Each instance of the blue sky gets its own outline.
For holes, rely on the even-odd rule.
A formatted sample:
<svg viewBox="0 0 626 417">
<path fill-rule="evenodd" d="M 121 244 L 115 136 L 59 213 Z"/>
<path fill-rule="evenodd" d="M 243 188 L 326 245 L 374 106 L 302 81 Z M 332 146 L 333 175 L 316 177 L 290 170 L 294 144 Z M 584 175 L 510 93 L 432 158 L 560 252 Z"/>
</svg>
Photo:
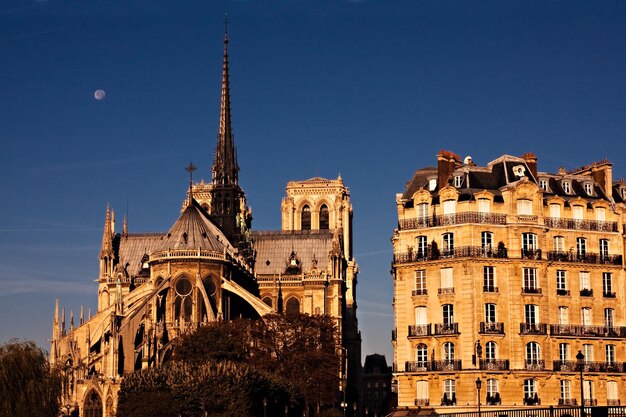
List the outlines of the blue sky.
<svg viewBox="0 0 626 417">
<path fill-rule="evenodd" d="M 287 180 L 341 176 L 350 188 L 354 210 L 355 256 L 359 264 L 358 315 L 363 336 L 363 353 L 384 353 L 391 364 L 392 294 L 390 237 L 397 221 L 395 197 L 417 168 L 433 164 L 440 148 L 471 156 L 480 166 L 503 154 L 537 153 L 541 172 L 572 168 L 607 157 L 614 162 L 614 178 L 625 177 L 626 79 L 626 1 L 456 1 L 452 0 L 342 1 L 229 1 L 3 0 L 0 9 L 0 173 L 3 189 L 0 201 L 0 343 L 12 337 L 34 340 L 48 349 L 55 297 L 68 309 L 96 308 L 98 257 L 106 204 L 110 203 L 120 219 L 128 212 L 130 232 L 166 231 L 177 218 L 188 180 L 184 167 L 192 160 L 199 168 L 195 177 L 209 179 L 218 121 L 224 12 L 228 12 L 233 123 L 240 167 L 240 182 L 252 207 L 255 230 L 280 229 L 280 203 Z M 95 89 L 106 90 L 106 99 L 97 102 L 93 96 Z"/>
</svg>

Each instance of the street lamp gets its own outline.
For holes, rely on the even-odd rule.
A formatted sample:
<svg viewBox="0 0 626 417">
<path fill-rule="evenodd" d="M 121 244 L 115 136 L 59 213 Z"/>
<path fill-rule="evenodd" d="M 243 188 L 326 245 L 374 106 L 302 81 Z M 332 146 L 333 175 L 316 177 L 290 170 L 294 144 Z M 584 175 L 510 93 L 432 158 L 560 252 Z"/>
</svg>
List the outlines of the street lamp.
<svg viewBox="0 0 626 417">
<path fill-rule="evenodd" d="M 268 401 L 266 397 L 264 397 L 263 400 L 264 413 L 264 417 L 267 417 L 267 403 Z"/>
<path fill-rule="evenodd" d="M 368 413 L 369 411 L 367 407 L 364 409 L 365 415 L 365 417 L 368 417 Z"/>
<path fill-rule="evenodd" d="M 478 377 L 475 382 L 477 390 L 478 396 L 478 417 L 481 417 L 481 397 L 480 393 L 482 384 L 480 377 Z"/>
<path fill-rule="evenodd" d="M 69 417 L 70 415 L 70 408 L 71 408 L 70 404 L 68 404 L 65 406 L 66 410 L 66 415 Z"/>
<path fill-rule="evenodd" d="M 580 417 L 585 417 L 584 402 L 584 384 L 583 377 L 584 363 L 585 355 L 579 350 L 576 356 L 577 364 L 579 368 L 580 374 L 580 396 L 581 400 L 580 409 Z"/>
<path fill-rule="evenodd" d="M 344 401 L 341 402 L 341 407 L 343 411 L 343 417 L 346 417 L 346 413 L 347 403 Z"/>
<path fill-rule="evenodd" d="M 355 401 L 353 404 L 353 416 L 356 417 L 357 415 L 357 404 Z"/>
</svg>

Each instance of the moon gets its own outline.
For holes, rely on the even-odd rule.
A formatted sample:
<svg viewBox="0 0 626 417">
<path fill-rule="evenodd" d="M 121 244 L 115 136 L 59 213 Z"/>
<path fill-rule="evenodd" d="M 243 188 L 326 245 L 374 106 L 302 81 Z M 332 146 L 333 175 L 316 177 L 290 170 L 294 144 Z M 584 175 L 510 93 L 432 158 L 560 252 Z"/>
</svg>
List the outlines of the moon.
<svg viewBox="0 0 626 417">
<path fill-rule="evenodd" d="M 103 90 L 99 89 L 94 92 L 94 98 L 99 101 L 104 99 L 106 96 L 106 92 Z"/>
</svg>

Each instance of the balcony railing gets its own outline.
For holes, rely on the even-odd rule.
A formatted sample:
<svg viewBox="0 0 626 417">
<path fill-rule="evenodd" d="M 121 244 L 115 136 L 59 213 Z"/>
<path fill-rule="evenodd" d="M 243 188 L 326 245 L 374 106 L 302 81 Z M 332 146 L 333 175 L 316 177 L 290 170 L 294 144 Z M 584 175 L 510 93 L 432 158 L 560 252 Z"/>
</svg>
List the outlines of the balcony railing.
<svg viewBox="0 0 626 417">
<path fill-rule="evenodd" d="M 520 252 L 520 256 L 522 259 L 526 259 L 541 260 L 542 258 L 542 250 L 540 249 L 521 249 Z"/>
<path fill-rule="evenodd" d="M 546 257 L 548 261 L 559 262 L 584 263 L 599 264 L 622 265 L 622 255 L 615 255 L 592 253 L 589 252 L 583 253 L 555 251 L 546 251 Z"/>
<path fill-rule="evenodd" d="M 458 325 L 458 323 L 436 323 L 434 326 L 434 334 L 437 335 L 450 335 L 459 334 Z"/>
<path fill-rule="evenodd" d="M 499 288 L 495 286 L 483 286 L 483 292 L 488 293 L 497 293 L 499 292 Z"/>
<path fill-rule="evenodd" d="M 502 225 L 506 224 L 506 214 L 470 212 L 461 212 L 461 213 L 441 215 L 408 219 L 403 219 L 399 221 L 399 230 L 408 230 L 417 229 L 440 226 L 471 223 L 484 224 L 491 224 Z"/>
<path fill-rule="evenodd" d="M 612 326 L 577 325 L 576 325 L 550 324 L 550 334 L 554 336 L 565 336 L 588 337 L 613 337 L 622 338 L 626 337 L 626 327 L 620 326 L 616 327 Z"/>
<path fill-rule="evenodd" d="M 529 335 L 547 335 L 547 323 L 520 323 L 520 334 Z"/>
<path fill-rule="evenodd" d="M 412 296 L 416 296 L 427 295 L 428 293 L 427 289 L 415 289 L 413 290 L 412 291 Z"/>
<path fill-rule="evenodd" d="M 480 328 L 479 332 L 485 334 L 504 334 L 504 323 L 500 322 L 480 322 Z"/>
<path fill-rule="evenodd" d="M 455 292 L 455 291 L 454 287 L 448 287 L 444 288 L 440 288 L 438 289 L 438 293 L 439 295 L 450 294 L 454 294 Z"/>
<path fill-rule="evenodd" d="M 556 291 L 558 296 L 569 296 L 570 294 L 570 290 L 562 289 L 557 289 Z"/>
<path fill-rule="evenodd" d="M 607 399 L 607 405 L 610 406 L 619 406 L 620 404 L 620 400 L 618 399 Z"/>
<path fill-rule="evenodd" d="M 551 217 L 545 217 L 544 222 L 545 226 L 552 228 L 556 228 L 576 230 L 603 231 L 601 232 L 617 232 L 618 230 L 617 222 L 612 222 L 588 220 L 583 220 L 567 219 Z"/>
<path fill-rule="evenodd" d="M 618 362 L 598 362 L 588 361 L 584 362 L 583 369 L 584 372 L 601 372 L 622 373 L 626 372 L 626 363 Z M 553 361 L 553 371 L 572 372 L 576 372 L 581 370 L 577 361 Z"/>
<path fill-rule="evenodd" d="M 408 328 L 408 337 L 424 337 L 431 336 L 432 334 L 431 328 L 431 324 L 422 324 L 420 325 L 409 325 Z"/>
<path fill-rule="evenodd" d="M 585 406 L 597 406 L 597 399 L 584 399 L 584 401 L 583 401 Z"/>
<path fill-rule="evenodd" d="M 419 399 L 415 399 L 414 404 L 417 406 L 429 406 L 429 399 L 427 398 L 417 398 Z"/>
<path fill-rule="evenodd" d="M 462 370 L 462 360 L 442 360 L 438 361 L 432 360 L 427 360 L 425 361 L 409 361 L 405 362 L 405 372 L 434 372 L 441 371 Z"/>
<path fill-rule="evenodd" d="M 607 292 L 603 292 L 603 297 L 606 298 L 616 298 L 616 293 L 611 291 Z"/>
<path fill-rule="evenodd" d="M 482 246 L 466 246 L 462 247 L 456 247 L 450 250 L 439 250 L 433 251 L 430 247 L 424 251 L 420 250 L 394 254 L 394 263 L 399 263 L 422 262 L 450 258 L 473 257 L 506 258 L 506 250 L 499 251 L 486 251 Z"/>
<path fill-rule="evenodd" d="M 560 398 L 558 404 L 560 406 L 575 406 L 577 405 L 577 401 L 576 399 L 568 398 Z"/>
<path fill-rule="evenodd" d="M 588 297 L 592 297 L 593 295 L 593 289 L 584 288 L 580 290 L 580 296 Z"/>
<path fill-rule="evenodd" d="M 482 359 L 479 362 L 479 366 L 481 370 L 509 370 L 510 367 L 509 360 Z"/>
<path fill-rule="evenodd" d="M 541 401 L 539 397 L 535 394 L 535 396 L 531 397 L 524 397 L 523 402 L 524 405 L 532 406 L 536 406 L 541 404 Z"/>
<path fill-rule="evenodd" d="M 522 293 L 527 294 L 542 294 L 542 290 L 541 288 L 533 287 L 522 287 Z"/>
<path fill-rule="evenodd" d="M 545 369 L 545 360 L 525 360 L 524 365 L 526 370 L 532 370 L 536 371 Z"/>
</svg>

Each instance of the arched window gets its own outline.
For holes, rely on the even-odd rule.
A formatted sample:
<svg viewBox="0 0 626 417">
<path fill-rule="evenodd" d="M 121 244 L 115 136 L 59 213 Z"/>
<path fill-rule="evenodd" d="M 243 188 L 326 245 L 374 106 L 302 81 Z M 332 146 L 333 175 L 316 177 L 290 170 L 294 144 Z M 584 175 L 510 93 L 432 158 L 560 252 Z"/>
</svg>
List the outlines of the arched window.
<svg viewBox="0 0 626 417">
<path fill-rule="evenodd" d="M 539 343 L 535 342 L 531 342 L 526 345 L 526 365 L 540 365 L 540 358 L 541 356 Z"/>
<path fill-rule="evenodd" d="M 450 342 L 446 342 L 445 344 L 444 342 L 442 353 L 444 362 L 445 361 L 452 361 L 454 360 L 455 352 L 455 348 L 454 344 Z"/>
<path fill-rule="evenodd" d="M 285 310 L 287 315 L 292 315 L 299 314 L 300 312 L 300 303 L 298 299 L 294 297 L 293 297 L 288 300 L 287 301 Z"/>
<path fill-rule="evenodd" d="M 102 402 L 100 397 L 96 391 L 92 390 L 86 397 L 85 402 L 83 406 L 83 417 L 102 417 Z"/>
<path fill-rule="evenodd" d="M 310 206 L 306 205 L 302 208 L 301 217 L 301 230 L 311 230 L 311 215 Z"/>
<path fill-rule="evenodd" d="M 270 307 L 272 307 L 272 299 L 268 296 L 262 299 L 263 302 Z"/>
<path fill-rule="evenodd" d="M 188 322 L 191 320 L 192 312 L 192 301 L 191 296 L 193 288 L 191 281 L 185 277 L 180 277 L 175 284 L 175 294 L 176 296 L 174 304 L 174 318 L 183 322 Z"/>
<path fill-rule="evenodd" d="M 115 415 L 113 403 L 113 399 L 109 394 L 109 396 L 106 401 L 106 413 L 107 417 L 115 417 Z"/>
<path fill-rule="evenodd" d="M 497 358 L 497 346 L 495 342 L 494 341 L 490 341 L 486 343 L 485 348 L 485 359 L 488 361 L 495 361 Z"/>
<path fill-rule="evenodd" d="M 329 229 L 329 211 L 327 206 L 326 205 L 322 205 L 320 209 L 319 220 L 319 229 L 324 230 Z"/>
<path fill-rule="evenodd" d="M 426 344 L 421 343 L 417 346 L 416 351 L 416 358 L 417 366 L 418 368 L 422 368 L 427 366 L 428 356 L 428 348 Z"/>
</svg>

